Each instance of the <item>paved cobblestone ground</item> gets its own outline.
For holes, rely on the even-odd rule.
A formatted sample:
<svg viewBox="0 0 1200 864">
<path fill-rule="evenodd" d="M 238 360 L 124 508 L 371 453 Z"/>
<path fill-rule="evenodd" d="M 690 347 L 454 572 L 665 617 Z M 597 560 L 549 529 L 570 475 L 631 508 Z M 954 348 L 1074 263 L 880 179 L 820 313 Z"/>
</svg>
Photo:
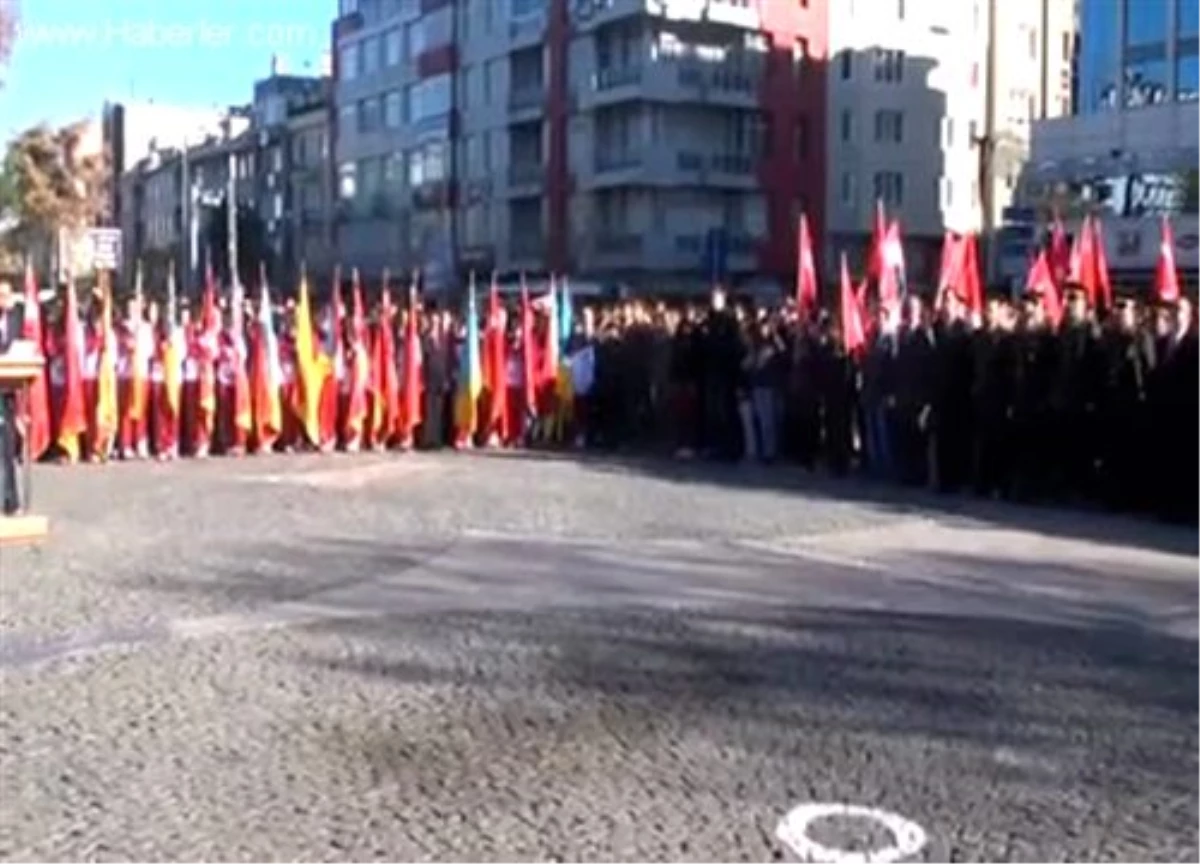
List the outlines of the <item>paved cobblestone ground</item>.
<svg viewBox="0 0 1200 864">
<path fill-rule="evenodd" d="M 923 826 L 929 838 L 922 860 L 1197 860 L 1197 534 L 1091 514 L 1024 510 L 755 469 L 544 458 L 452 456 L 289 458 L 39 471 L 39 509 L 52 517 L 52 540 L 44 549 L 0 552 L 0 858 L 19 859 L 560 860 L 776 860 L 794 857 L 774 836 L 782 815 L 801 802 L 845 802 L 889 809 Z M 813 838 L 837 847 L 884 841 L 870 825 L 857 823 L 814 829 Z"/>
</svg>

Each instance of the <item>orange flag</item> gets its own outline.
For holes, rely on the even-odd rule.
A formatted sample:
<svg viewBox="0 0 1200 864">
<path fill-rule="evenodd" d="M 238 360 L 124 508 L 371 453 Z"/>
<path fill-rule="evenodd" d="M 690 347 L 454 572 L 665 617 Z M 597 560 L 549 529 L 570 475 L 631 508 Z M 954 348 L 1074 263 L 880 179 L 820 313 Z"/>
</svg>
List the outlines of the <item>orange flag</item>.
<svg viewBox="0 0 1200 864">
<path fill-rule="evenodd" d="M 198 373 L 198 422 L 203 430 L 201 437 L 206 441 L 211 440 L 215 430 L 217 399 L 215 363 L 219 348 L 220 330 L 220 318 L 216 305 L 214 276 L 210 265 L 206 270 L 206 280 L 202 300 L 198 339 L 201 351 Z"/>
<path fill-rule="evenodd" d="M 22 403 L 22 413 L 25 419 L 24 437 L 32 459 L 36 460 L 44 454 L 51 443 L 50 416 L 47 375 L 43 363 L 43 369 L 26 389 Z M 39 352 L 44 354 L 44 347 L 40 307 L 36 280 L 33 268 L 27 265 L 24 289 L 24 311 L 21 338 L 34 344 Z"/>
<path fill-rule="evenodd" d="M 422 365 L 423 359 L 420 339 L 419 318 L 420 313 L 417 301 L 415 283 L 410 285 L 403 351 L 402 409 L 399 435 L 402 446 L 411 446 L 416 429 L 423 420 L 422 403 Z"/>
<path fill-rule="evenodd" d="M 295 311 L 295 338 L 296 368 L 295 409 L 302 429 L 310 444 L 318 447 L 321 442 L 320 413 L 321 396 L 327 371 L 327 363 L 315 343 L 307 276 L 302 274 Z"/>
<path fill-rule="evenodd" d="M 489 295 L 487 320 L 484 338 L 484 386 L 488 393 L 489 416 L 486 421 L 488 435 L 497 434 L 503 437 L 507 435 L 507 349 L 506 316 L 500 300 L 497 281 L 493 274 Z"/>
<path fill-rule="evenodd" d="M 399 383 L 396 364 L 394 325 L 396 312 L 391 299 L 388 275 L 384 273 L 379 314 L 373 335 L 371 372 L 372 376 L 372 414 L 370 427 L 373 443 L 377 446 L 387 445 L 391 436 L 391 431 L 397 425 L 399 410 Z"/>
<path fill-rule="evenodd" d="M 346 406 L 345 430 L 347 446 L 357 446 L 361 441 L 368 420 L 369 406 L 368 401 L 371 382 L 371 368 L 363 296 L 358 270 L 354 269 L 352 276 L 352 300 L 349 355 L 348 382 L 349 391 Z"/>
<path fill-rule="evenodd" d="M 101 343 L 96 383 L 95 421 L 96 437 L 92 453 L 102 459 L 106 458 L 111 450 L 118 428 L 117 368 L 119 345 L 113 323 L 112 294 L 107 274 L 101 274 L 100 279 L 100 301 L 101 305 L 100 326 Z"/>
</svg>

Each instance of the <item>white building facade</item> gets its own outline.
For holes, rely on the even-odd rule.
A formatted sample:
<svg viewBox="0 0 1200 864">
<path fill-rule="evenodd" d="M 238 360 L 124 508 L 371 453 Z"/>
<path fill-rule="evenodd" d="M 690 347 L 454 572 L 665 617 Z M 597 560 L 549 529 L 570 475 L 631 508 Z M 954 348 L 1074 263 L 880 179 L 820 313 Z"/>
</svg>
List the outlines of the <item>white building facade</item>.
<svg viewBox="0 0 1200 864">
<path fill-rule="evenodd" d="M 901 219 L 910 273 L 919 280 L 935 279 L 943 232 L 977 230 L 981 227 L 980 156 L 977 143 L 985 128 L 989 18 L 988 0 L 843 0 L 829 5 L 830 66 L 827 135 L 828 164 L 827 213 L 829 262 L 845 250 L 854 264 L 861 267 L 873 223 L 876 200 L 883 201 L 889 215 Z"/>
</svg>

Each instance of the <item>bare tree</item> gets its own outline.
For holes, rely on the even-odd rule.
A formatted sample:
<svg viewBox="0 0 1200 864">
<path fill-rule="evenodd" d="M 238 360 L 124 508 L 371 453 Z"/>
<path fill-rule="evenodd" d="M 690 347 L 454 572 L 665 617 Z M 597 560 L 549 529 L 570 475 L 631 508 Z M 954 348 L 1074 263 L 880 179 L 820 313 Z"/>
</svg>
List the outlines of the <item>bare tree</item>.
<svg viewBox="0 0 1200 864">
<path fill-rule="evenodd" d="M 19 18 L 18 0 L 0 0 L 0 70 L 6 66 L 11 56 L 17 33 L 17 26 Z M 0 74 L 0 86 L 3 86 L 3 78 Z"/>
</svg>

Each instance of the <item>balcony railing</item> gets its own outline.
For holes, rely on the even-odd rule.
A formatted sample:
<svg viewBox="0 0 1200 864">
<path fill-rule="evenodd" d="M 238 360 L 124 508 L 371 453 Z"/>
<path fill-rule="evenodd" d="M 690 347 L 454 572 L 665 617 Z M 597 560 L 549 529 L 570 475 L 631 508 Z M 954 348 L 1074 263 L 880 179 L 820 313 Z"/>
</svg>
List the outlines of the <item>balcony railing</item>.
<svg viewBox="0 0 1200 864">
<path fill-rule="evenodd" d="M 691 89 L 707 88 L 721 92 L 753 93 L 755 86 L 755 79 L 744 68 L 735 66 L 721 66 L 709 67 L 690 62 L 684 62 L 678 67 L 677 79 L 680 87 Z"/>
<path fill-rule="evenodd" d="M 543 86 L 537 87 L 527 87 L 515 90 L 510 93 L 508 104 L 510 110 L 517 111 L 540 107 L 544 105 L 546 98 L 546 92 Z"/>
<path fill-rule="evenodd" d="M 597 71 L 595 77 L 595 89 L 599 91 L 638 84 L 642 80 L 643 70 L 642 66 L 633 65 L 622 67 L 606 67 Z"/>
<path fill-rule="evenodd" d="M 601 254 L 616 255 L 625 255 L 641 253 L 644 243 L 644 238 L 642 234 L 622 233 L 601 233 L 596 239 L 596 251 Z"/>
<path fill-rule="evenodd" d="M 545 237 L 541 234 L 522 233 L 520 226 L 513 225 L 514 233 L 510 241 L 510 254 L 513 259 L 541 259 L 544 255 L 546 247 Z"/>
<path fill-rule="evenodd" d="M 714 172 L 743 175 L 753 173 L 753 162 L 749 156 L 742 154 L 726 154 L 713 154 L 710 159 L 710 167 Z"/>
<path fill-rule="evenodd" d="M 625 170 L 638 167 L 642 161 L 641 155 L 634 152 L 624 152 L 620 153 L 599 153 L 595 159 L 595 172 L 602 173 Z"/>
<path fill-rule="evenodd" d="M 539 161 L 520 161 L 510 164 L 508 175 L 509 184 L 513 186 L 520 186 L 534 184 L 542 182 L 545 176 L 545 169 Z"/>
<path fill-rule="evenodd" d="M 754 168 L 754 161 L 748 156 L 744 154 L 723 153 L 707 154 L 698 151 L 688 150 L 679 150 L 676 157 L 677 170 L 684 172 L 697 172 L 707 169 L 713 172 L 726 174 L 747 175 L 752 173 Z"/>
</svg>

